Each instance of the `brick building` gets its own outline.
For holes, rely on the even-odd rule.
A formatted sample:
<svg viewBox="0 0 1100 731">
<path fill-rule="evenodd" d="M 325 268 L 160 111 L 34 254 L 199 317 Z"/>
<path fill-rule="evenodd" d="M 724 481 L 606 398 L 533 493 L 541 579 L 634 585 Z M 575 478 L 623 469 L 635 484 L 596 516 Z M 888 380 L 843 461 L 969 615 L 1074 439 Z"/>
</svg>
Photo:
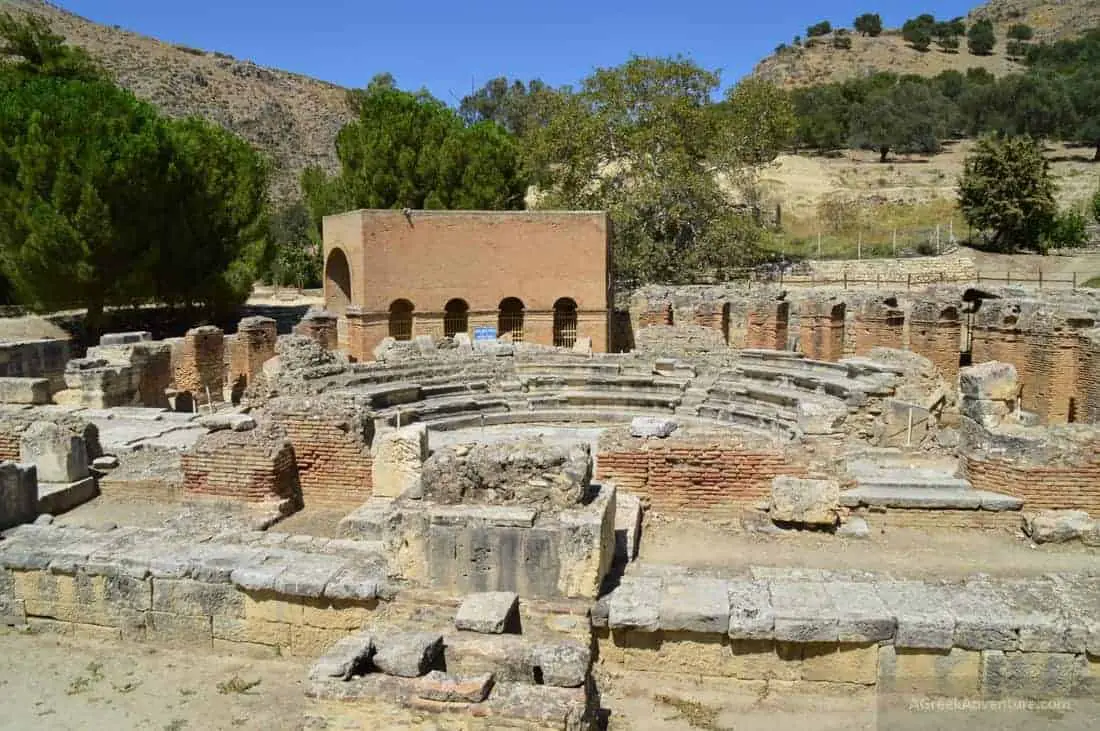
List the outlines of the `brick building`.
<svg viewBox="0 0 1100 731">
<path fill-rule="evenodd" d="M 608 348 L 610 288 L 610 223 L 606 213 L 562 211 L 427 211 L 359 210 L 324 218 L 325 308 L 342 316 L 344 346 L 356 359 L 371 360 L 373 348 L 388 336 L 407 340 L 417 335 L 448 336 L 462 331 L 473 335 L 476 327 L 519 341 L 570 347 L 577 337 L 591 337 L 594 351 L 605 352 Z"/>
</svg>

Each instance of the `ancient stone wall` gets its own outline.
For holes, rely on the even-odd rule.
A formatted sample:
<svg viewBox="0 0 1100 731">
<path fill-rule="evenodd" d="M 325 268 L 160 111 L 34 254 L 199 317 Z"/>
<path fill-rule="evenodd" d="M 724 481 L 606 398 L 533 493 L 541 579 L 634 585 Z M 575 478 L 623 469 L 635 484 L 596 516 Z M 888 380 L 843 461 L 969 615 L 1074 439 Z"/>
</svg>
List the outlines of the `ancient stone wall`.
<svg viewBox="0 0 1100 731">
<path fill-rule="evenodd" d="M 65 340 L 44 339 L 26 341 L 0 342 L 0 377 L 16 377 L 20 378 L 43 377 L 50 379 L 52 391 L 64 388 L 64 376 L 65 368 L 70 356 L 69 342 Z"/>
<path fill-rule="evenodd" d="M 276 502 L 285 507 L 284 512 L 291 512 L 301 507 L 301 493 L 293 446 L 278 429 L 256 429 L 245 432 L 226 430 L 214 432 L 201 437 L 181 458 L 185 495 L 191 497 L 217 498 L 251 502 Z"/>
<path fill-rule="evenodd" d="M 876 287 L 885 284 L 924 285 L 945 282 L 967 282 L 976 279 L 978 270 L 973 260 L 967 256 L 946 255 L 937 257 L 924 257 L 897 259 L 837 260 L 814 261 L 809 263 L 810 273 L 804 276 L 784 276 L 784 283 L 793 285 L 829 282 L 835 284 L 847 279 L 849 286 L 865 286 Z"/>
<path fill-rule="evenodd" d="M 335 314 L 324 311 L 311 311 L 294 327 L 294 332 L 314 339 L 327 350 L 336 350 L 339 345 L 338 318 Z"/>
<path fill-rule="evenodd" d="M 1078 343 L 1078 403 L 1080 407 L 1080 420 L 1089 423 L 1100 423 L 1100 330 L 1092 330 L 1081 333 Z"/>
<path fill-rule="evenodd" d="M 274 319 L 263 317 L 250 317 L 241 320 L 238 330 L 229 347 L 229 381 L 235 397 L 244 391 L 255 375 L 260 372 L 264 363 L 275 356 L 275 348 L 277 336 L 277 324 Z"/>
<path fill-rule="evenodd" d="M 803 475 L 807 470 L 777 445 L 743 440 L 743 436 L 733 431 L 724 435 L 675 436 L 662 440 L 630 439 L 615 429 L 601 439 L 597 465 L 597 480 L 613 482 L 620 489 L 639 496 L 648 509 L 666 514 L 728 518 L 740 516 L 743 510 L 755 503 L 769 498 L 772 479 L 778 475 Z"/>
<path fill-rule="evenodd" d="M 284 430 L 293 447 L 304 504 L 309 506 L 320 505 L 351 506 L 358 505 L 369 499 L 372 493 L 372 479 L 371 441 L 373 434 L 373 424 L 366 409 L 342 399 L 305 399 L 279 398 L 268 403 L 265 412 L 268 418 Z"/>
</svg>

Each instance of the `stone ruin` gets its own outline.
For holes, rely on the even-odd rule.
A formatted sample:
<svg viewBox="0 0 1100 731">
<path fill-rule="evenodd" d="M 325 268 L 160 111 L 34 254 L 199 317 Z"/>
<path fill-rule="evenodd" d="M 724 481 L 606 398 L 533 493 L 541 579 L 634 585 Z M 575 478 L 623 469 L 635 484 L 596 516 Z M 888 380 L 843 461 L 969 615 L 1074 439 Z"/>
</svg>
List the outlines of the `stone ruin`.
<svg viewBox="0 0 1100 731">
<path fill-rule="evenodd" d="M 589 728 L 597 721 L 602 668 L 621 675 L 849 684 L 891 694 L 1048 698 L 1096 694 L 1100 585 L 1089 575 L 1063 571 L 1028 580 L 983 576 L 945 583 L 850 571 L 758 567 L 711 573 L 647 563 L 639 552 L 649 520 L 694 520 L 779 538 L 805 530 L 839 545 L 899 526 L 1013 532 L 1039 546 L 1076 541 L 1087 552 L 1098 544 L 1097 303 L 1090 294 L 1037 296 L 942 287 L 917 291 L 806 292 L 703 287 L 643 290 L 630 305 L 635 350 L 615 354 L 456 337 L 382 341 L 372 362 L 357 362 L 339 350 L 339 318 L 312 311 L 290 335 L 278 335 L 275 320 L 248 317 L 233 336 L 207 326 L 159 343 L 144 333 L 108 335 L 82 359 L 15 371 L 0 381 L 0 474 L 0 624 L 88 627 L 118 638 L 310 658 L 307 695 L 315 702 L 359 709 L 365 718 L 437 718 L 473 727 Z M 51 519 L 98 495 L 161 501 L 231 517 L 189 526 L 187 518 L 156 528 L 87 528 Z M 302 510 L 340 514 L 324 535 L 284 533 Z"/>
</svg>

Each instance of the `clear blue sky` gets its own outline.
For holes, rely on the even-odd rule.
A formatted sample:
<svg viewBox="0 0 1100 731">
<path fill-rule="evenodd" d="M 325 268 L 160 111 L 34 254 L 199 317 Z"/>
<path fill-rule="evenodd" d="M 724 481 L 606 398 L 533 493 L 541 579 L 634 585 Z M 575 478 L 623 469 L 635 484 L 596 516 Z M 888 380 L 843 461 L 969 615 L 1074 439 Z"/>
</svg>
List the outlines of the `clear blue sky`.
<svg viewBox="0 0 1100 731">
<path fill-rule="evenodd" d="M 756 61 L 819 19 L 850 26 L 855 15 L 867 10 L 881 13 L 887 26 L 898 26 L 908 17 L 927 11 L 942 17 L 964 15 L 978 0 L 681 0 L 552 0 L 542 3 L 504 2 L 497 0 L 421 0 L 413 2 L 334 0 L 59 0 L 62 7 L 103 24 L 114 24 L 171 42 L 230 53 L 238 57 L 324 79 L 349 87 L 362 86 L 377 72 L 390 71 L 403 89 L 426 88 L 449 104 L 494 76 L 540 78 L 554 86 L 576 82 L 598 66 L 617 65 L 632 55 L 688 55 L 707 68 L 722 70 L 723 83 L 729 85 L 751 70 Z"/>
</svg>

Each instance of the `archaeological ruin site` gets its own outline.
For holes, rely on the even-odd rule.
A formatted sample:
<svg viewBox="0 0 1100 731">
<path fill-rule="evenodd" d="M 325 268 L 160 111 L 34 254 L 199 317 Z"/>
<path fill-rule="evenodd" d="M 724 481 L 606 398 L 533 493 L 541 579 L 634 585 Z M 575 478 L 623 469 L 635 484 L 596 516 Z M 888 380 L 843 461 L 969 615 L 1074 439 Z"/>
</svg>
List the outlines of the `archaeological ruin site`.
<svg viewBox="0 0 1100 731">
<path fill-rule="evenodd" d="M 605 214 L 359 211 L 325 219 L 325 302 L 291 323 L 259 315 L 242 318 L 234 333 L 207 325 L 161 341 L 144 332 L 107 333 L 92 348 L 61 340 L 0 342 L 0 626 L 105 641 L 118 653 L 162 644 L 194 652 L 268 657 L 302 665 L 302 708 L 360 718 L 361 728 L 612 729 L 640 696 L 701 705 L 737 687 L 763 699 L 808 692 L 869 699 L 883 728 L 915 698 L 1089 702 L 1100 690 L 1100 299 L 1094 292 L 983 285 L 962 256 L 844 264 L 859 287 L 756 282 L 612 291 Z"/>
</svg>

